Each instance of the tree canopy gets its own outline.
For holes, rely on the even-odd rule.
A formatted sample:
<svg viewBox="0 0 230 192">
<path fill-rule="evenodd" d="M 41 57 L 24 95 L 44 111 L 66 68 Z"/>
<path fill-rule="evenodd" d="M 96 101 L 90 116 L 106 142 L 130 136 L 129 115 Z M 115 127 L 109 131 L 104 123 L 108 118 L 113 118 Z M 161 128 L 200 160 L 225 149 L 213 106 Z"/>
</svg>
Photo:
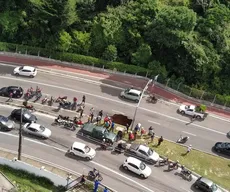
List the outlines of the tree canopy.
<svg viewBox="0 0 230 192">
<path fill-rule="evenodd" d="M 44 48 L 48 48 L 53 51 L 67 52 L 85 55 L 103 59 L 107 61 L 115 61 L 147 68 L 156 71 L 154 73 L 166 78 L 182 79 L 187 85 L 205 89 L 205 90 L 222 94 L 230 94 L 230 5 L 229 0 L 12 0 L 10 1 L 0 0 L 0 41 Z"/>
</svg>

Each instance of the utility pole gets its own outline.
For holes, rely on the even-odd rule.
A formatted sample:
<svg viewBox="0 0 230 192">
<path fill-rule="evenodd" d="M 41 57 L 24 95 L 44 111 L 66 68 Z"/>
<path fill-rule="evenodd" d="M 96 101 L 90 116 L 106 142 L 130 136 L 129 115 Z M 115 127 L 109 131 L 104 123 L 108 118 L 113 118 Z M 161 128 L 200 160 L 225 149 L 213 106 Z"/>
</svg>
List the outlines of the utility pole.
<svg viewBox="0 0 230 192">
<path fill-rule="evenodd" d="M 20 119 L 20 123 L 19 134 L 19 138 L 18 153 L 18 160 L 21 160 L 21 156 L 22 146 L 22 118 L 23 114 L 22 116 L 23 112 L 23 110 L 21 107 Z"/>
<path fill-rule="evenodd" d="M 131 130 L 133 130 L 134 125 L 136 117 L 137 111 L 141 102 L 142 99 L 145 91 L 148 89 L 148 85 L 152 82 L 152 79 L 150 79 L 147 83 L 143 90 L 138 103 L 135 109 L 135 110 L 132 122 L 131 126 Z"/>
</svg>

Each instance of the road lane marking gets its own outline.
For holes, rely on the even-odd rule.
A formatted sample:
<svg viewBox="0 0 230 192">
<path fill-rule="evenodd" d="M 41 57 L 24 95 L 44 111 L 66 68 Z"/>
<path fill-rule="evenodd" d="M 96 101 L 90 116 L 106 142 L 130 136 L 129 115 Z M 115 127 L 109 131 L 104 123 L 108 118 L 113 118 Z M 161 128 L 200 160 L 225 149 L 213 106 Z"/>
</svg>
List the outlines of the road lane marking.
<svg viewBox="0 0 230 192">
<path fill-rule="evenodd" d="M 143 188 L 150 192 L 154 192 L 154 191 L 150 189 L 136 181 L 131 179 L 128 177 L 124 176 L 124 175 L 117 172 L 109 168 L 94 161 L 89 161 L 92 163 L 109 171 L 117 175 L 130 181 Z"/>
<path fill-rule="evenodd" d="M 155 124 L 160 125 L 160 123 L 154 121 L 148 120 L 148 122 Z"/>
<path fill-rule="evenodd" d="M 184 131 L 181 132 L 191 135 L 195 137 L 197 135 Z"/>
<path fill-rule="evenodd" d="M 66 88 L 54 85 L 44 83 L 36 82 L 38 84 L 50 87 L 57 88 L 65 90 L 67 90 L 75 92 L 81 93 L 92 96 L 107 100 L 118 103 L 129 106 L 134 107 L 136 107 L 136 105 L 128 104 L 124 102 L 119 101 L 105 97 L 85 92 L 78 91 L 70 88 Z M 161 116 L 165 117 L 178 121 L 182 122 L 186 124 L 186 123 L 190 123 L 189 121 L 185 121 L 177 118 L 160 113 L 155 111 L 151 111 L 151 110 L 140 107 L 139 108 L 139 109 L 153 113 L 157 114 Z M 223 135 L 226 135 L 226 133 L 220 132 L 203 126 L 193 123 L 189 125 L 191 125 L 197 127 L 213 132 Z M 0 78 L 6 79 L 15 80 L 15 78 L 6 77 L 4 76 L 0 76 Z M 30 81 L 22 79 L 20 79 L 20 81 L 32 83 L 36 83 L 34 81 Z"/>
<path fill-rule="evenodd" d="M 113 112 L 118 113 L 124 115 L 125 113 L 115 110 L 112 110 Z"/>
<path fill-rule="evenodd" d="M 170 116 L 154 111 L 151 111 L 151 110 L 140 107 L 140 109 L 156 114 L 160 115 L 161 116 L 165 117 L 178 121 L 182 122 L 186 124 L 186 123 L 190 123 L 190 121 L 187 121 L 183 120 Z M 221 132 L 211 129 L 207 127 L 203 126 L 193 123 L 189 125 L 193 126 L 203 129 L 213 132 L 223 135 L 226 135 L 226 133 Z"/>
</svg>

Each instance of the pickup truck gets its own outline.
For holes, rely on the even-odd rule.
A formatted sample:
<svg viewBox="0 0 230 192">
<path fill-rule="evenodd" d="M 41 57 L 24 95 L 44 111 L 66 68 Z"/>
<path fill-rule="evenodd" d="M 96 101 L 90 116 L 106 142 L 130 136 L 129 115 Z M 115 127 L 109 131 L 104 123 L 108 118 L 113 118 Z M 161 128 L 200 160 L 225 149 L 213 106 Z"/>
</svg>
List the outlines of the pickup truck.
<svg viewBox="0 0 230 192">
<path fill-rule="evenodd" d="M 191 105 L 181 105 L 178 110 L 182 115 L 185 115 L 194 116 L 198 119 L 204 119 L 206 118 L 208 114 L 203 111 L 199 106 Z"/>
<path fill-rule="evenodd" d="M 89 137 L 96 140 L 103 141 L 104 138 L 108 143 L 114 143 L 116 140 L 116 134 L 113 133 L 108 131 L 105 127 L 94 125 L 96 124 L 89 123 L 85 123 L 81 129 L 80 129 L 78 134 L 82 135 L 83 136 Z"/>
<path fill-rule="evenodd" d="M 138 144 L 133 143 L 135 144 L 131 144 L 131 146 L 127 149 L 128 151 L 126 152 L 129 152 L 136 157 L 148 162 L 152 164 L 156 163 L 159 159 L 159 154 L 157 153 L 153 150 L 147 146 Z"/>
</svg>

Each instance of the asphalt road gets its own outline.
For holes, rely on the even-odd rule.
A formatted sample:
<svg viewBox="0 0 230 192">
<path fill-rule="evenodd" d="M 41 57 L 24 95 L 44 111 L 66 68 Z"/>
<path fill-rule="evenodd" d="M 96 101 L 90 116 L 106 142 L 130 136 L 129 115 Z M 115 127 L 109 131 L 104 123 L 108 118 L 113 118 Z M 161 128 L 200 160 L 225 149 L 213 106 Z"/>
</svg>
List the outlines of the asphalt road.
<svg viewBox="0 0 230 192">
<path fill-rule="evenodd" d="M 86 77 L 76 74 L 62 72 L 62 73 L 54 71 L 40 71 L 34 79 L 22 77 L 16 77 L 11 75 L 14 67 L 4 65 L 0 65 L 0 86 L 18 85 L 22 87 L 26 90 L 31 86 L 36 87 L 36 85 L 42 88 L 42 92 L 56 97 L 67 95 L 71 99 L 75 96 L 80 99 L 85 93 L 87 106 L 86 113 L 89 112 L 90 107 L 94 107 L 97 110 L 103 109 L 105 115 L 106 113 L 111 114 L 118 113 L 125 114 L 132 119 L 136 105 L 136 103 L 122 100 L 118 97 L 124 86 L 123 84 L 115 83 L 111 86 L 103 83 L 105 80 L 98 78 Z M 150 104 L 146 102 L 144 97 L 138 110 L 135 123 L 140 122 L 147 130 L 150 125 L 154 127 L 157 135 L 161 135 L 165 138 L 171 140 L 176 141 L 180 135 L 189 136 L 190 138 L 187 144 L 192 144 L 193 147 L 207 152 L 212 152 L 211 147 L 218 141 L 229 141 L 225 134 L 229 131 L 230 120 L 217 117 L 210 115 L 203 121 L 190 122 L 190 118 L 181 115 L 176 112 L 178 107 L 177 105 L 163 101 L 156 104 Z"/>
<path fill-rule="evenodd" d="M 163 171 L 168 167 L 156 167 L 153 165 L 149 165 L 152 170 L 152 175 L 147 179 L 141 179 L 129 172 L 124 171 L 121 166 L 126 157 L 122 154 L 118 155 L 111 154 L 111 151 L 100 151 L 98 146 L 81 138 L 76 137 L 76 133 L 59 127 L 51 127 L 54 117 L 34 112 L 38 119 L 38 123 L 39 123 L 51 129 L 52 135 L 50 139 L 46 140 L 41 139 L 28 135 L 23 135 L 23 144 L 22 153 L 42 159 L 72 170 L 81 174 L 87 174 L 90 169 L 95 168 L 99 169 L 103 176 L 104 180 L 103 179 L 104 184 L 109 186 L 119 192 L 125 191 L 140 192 L 183 192 L 196 191 L 190 187 L 194 181 L 188 182 L 179 177 L 174 175 L 175 171 L 169 172 Z M 79 158 L 73 158 L 66 155 L 65 153 L 74 141 L 78 141 L 86 143 L 97 151 L 97 155 L 93 160 L 88 162 Z M 17 123 L 16 129 L 9 132 L 0 132 L 1 147 L 12 150 L 17 151 L 18 147 L 18 137 L 17 139 L 19 125 Z M 8 116 L 15 107 L 2 105 L 0 107 L 0 114 Z"/>
</svg>

